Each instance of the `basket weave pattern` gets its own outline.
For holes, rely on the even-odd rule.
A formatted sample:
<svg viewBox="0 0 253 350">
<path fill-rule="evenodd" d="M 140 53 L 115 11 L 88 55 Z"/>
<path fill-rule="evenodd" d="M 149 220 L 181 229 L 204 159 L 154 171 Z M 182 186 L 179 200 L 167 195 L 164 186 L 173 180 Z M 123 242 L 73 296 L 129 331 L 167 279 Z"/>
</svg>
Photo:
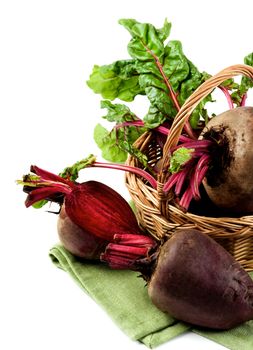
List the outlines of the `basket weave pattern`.
<svg viewBox="0 0 253 350">
<path fill-rule="evenodd" d="M 173 201 L 174 197 L 172 193 L 165 195 L 163 191 L 163 185 L 168 179 L 168 173 L 163 170 L 168 169 L 169 161 L 170 149 L 177 145 L 185 123 L 199 102 L 226 80 L 238 75 L 243 75 L 253 79 L 253 68 L 246 65 L 234 65 L 223 70 L 206 81 L 187 99 L 176 116 L 171 127 L 168 137 L 163 149 L 158 145 L 152 131 L 146 132 L 136 141 L 135 146 L 143 152 L 148 157 L 149 165 L 152 167 L 159 159 L 162 165 L 160 173 L 156 176 L 158 184 L 157 189 L 152 188 L 147 182 L 137 175 L 130 173 L 126 173 L 126 185 L 131 196 L 135 204 L 137 217 L 141 226 L 157 239 L 162 241 L 168 238 L 174 233 L 175 229 L 196 228 L 207 234 L 218 242 L 235 257 L 247 271 L 253 270 L 253 215 L 236 218 L 234 217 L 216 217 L 202 216 L 187 212 L 183 212 Z M 130 156 L 127 161 L 128 166 L 142 167 L 136 158 Z"/>
</svg>

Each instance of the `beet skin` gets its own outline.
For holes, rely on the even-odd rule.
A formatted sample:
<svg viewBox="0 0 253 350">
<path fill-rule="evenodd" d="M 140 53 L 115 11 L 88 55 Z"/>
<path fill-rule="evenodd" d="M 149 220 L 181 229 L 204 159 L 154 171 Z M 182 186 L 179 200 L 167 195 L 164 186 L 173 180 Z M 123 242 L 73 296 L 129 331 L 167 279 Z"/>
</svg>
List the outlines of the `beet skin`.
<svg viewBox="0 0 253 350">
<path fill-rule="evenodd" d="M 155 271 L 152 276 L 148 288 L 149 295 L 155 305 L 160 309 L 178 319 L 196 325 L 216 329 L 229 329 L 253 318 L 253 282 L 248 274 L 234 259 L 226 250 L 211 238 L 197 230 L 191 229 L 176 232 L 173 237 L 166 242 L 161 249 Z"/>
<path fill-rule="evenodd" d="M 210 171 L 207 175 L 203 182 L 206 192 L 213 203 L 218 207 L 227 210 L 229 217 L 231 214 L 244 215 L 246 214 L 251 215 L 253 212 L 253 178 L 252 174 L 253 170 L 253 107 L 239 107 L 225 112 L 212 118 L 208 123 L 202 134 L 205 139 L 205 134 L 216 133 L 218 138 L 217 143 L 219 151 L 212 156 L 209 167 Z"/>
<path fill-rule="evenodd" d="M 99 260 L 100 254 L 104 251 L 105 247 L 108 242 L 92 234 L 75 224 L 67 215 L 65 209 L 65 205 L 63 204 L 58 218 L 57 225 L 57 229 L 59 238 L 63 246 L 70 252 L 74 255 L 85 259 Z"/>
</svg>

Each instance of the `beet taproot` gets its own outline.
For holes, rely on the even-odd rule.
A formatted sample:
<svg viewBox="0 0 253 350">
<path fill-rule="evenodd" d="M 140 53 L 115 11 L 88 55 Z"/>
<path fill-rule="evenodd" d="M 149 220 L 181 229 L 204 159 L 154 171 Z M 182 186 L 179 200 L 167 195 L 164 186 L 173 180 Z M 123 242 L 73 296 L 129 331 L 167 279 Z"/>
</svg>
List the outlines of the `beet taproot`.
<svg viewBox="0 0 253 350">
<path fill-rule="evenodd" d="M 253 318 L 253 282 L 248 274 L 224 248 L 207 235 L 195 229 L 189 229 L 176 232 L 162 247 L 157 262 L 155 270 L 148 285 L 148 293 L 153 303 L 161 310 L 168 313 L 178 319 L 196 325 L 216 329 L 229 329 Z"/>
</svg>

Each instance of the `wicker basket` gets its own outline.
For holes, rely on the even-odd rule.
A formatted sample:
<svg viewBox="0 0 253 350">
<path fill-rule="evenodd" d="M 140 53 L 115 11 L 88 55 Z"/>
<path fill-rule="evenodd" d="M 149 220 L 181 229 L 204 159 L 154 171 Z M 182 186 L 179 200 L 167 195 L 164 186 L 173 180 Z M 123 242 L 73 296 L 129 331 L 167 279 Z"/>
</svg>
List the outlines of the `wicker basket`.
<svg viewBox="0 0 253 350">
<path fill-rule="evenodd" d="M 243 75 L 253 79 L 253 68 L 246 65 L 234 65 L 223 70 L 206 81 L 190 96 L 181 108 L 174 120 L 166 142 L 163 149 L 157 144 L 154 132 L 150 131 L 145 133 L 136 141 L 135 146 L 148 156 L 149 163 L 151 166 L 159 160 L 163 164 L 161 172 L 157 177 L 158 184 L 157 189 L 152 188 L 146 181 L 139 176 L 131 173 L 126 173 L 126 185 L 132 198 L 136 207 L 137 215 L 140 225 L 158 240 L 163 240 L 169 238 L 176 229 L 193 228 L 198 229 L 212 237 L 228 250 L 243 267 L 248 271 L 253 270 L 253 216 L 245 216 L 237 218 L 233 217 L 213 217 L 196 215 L 190 212 L 183 212 L 176 204 L 173 200 L 173 195 L 165 195 L 163 191 L 163 185 L 168 179 L 168 175 L 164 175 L 163 169 L 168 169 L 169 159 L 169 150 L 177 144 L 185 123 L 198 103 L 210 93 L 224 81 L 238 75 Z M 130 156 L 127 161 L 128 165 L 139 167 L 141 166 L 136 158 Z"/>
</svg>

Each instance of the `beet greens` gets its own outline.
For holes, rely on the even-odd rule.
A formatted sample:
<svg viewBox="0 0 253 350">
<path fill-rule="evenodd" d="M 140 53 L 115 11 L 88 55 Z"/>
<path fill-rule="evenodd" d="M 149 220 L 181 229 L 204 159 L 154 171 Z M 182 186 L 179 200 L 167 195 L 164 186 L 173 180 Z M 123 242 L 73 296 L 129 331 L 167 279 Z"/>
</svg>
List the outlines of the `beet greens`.
<svg viewBox="0 0 253 350">
<path fill-rule="evenodd" d="M 173 119 L 185 101 L 210 75 L 205 72 L 200 72 L 197 67 L 184 55 L 181 42 L 176 40 L 168 40 L 171 30 L 171 23 L 165 20 L 163 27 L 158 29 L 151 24 L 138 22 L 133 19 L 122 19 L 118 22 L 130 33 L 131 39 L 128 45 L 128 52 L 131 58 L 123 60 L 118 60 L 110 64 L 100 66 L 95 65 L 87 83 L 94 92 L 102 95 L 106 100 L 101 101 L 101 107 L 107 109 L 107 113 L 103 118 L 115 125 L 110 132 L 100 124 L 95 127 L 94 138 L 105 159 L 112 162 L 124 162 L 128 153 L 138 159 L 145 169 L 153 175 L 153 171 L 159 172 L 160 168 L 156 166 L 149 170 L 147 156 L 133 146 L 134 141 L 145 131 L 152 129 L 162 150 L 165 140 L 161 135 L 168 135 Z M 189 148 L 193 149 L 192 156 L 186 163 L 183 159 L 177 171 L 168 169 L 168 173 L 172 174 L 164 187 L 165 192 L 173 190 L 178 204 L 182 210 L 188 211 L 192 199 L 199 200 L 200 196 L 199 188 L 208 170 L 212 149 L 219 140 L 198 140 L 200 133 L 211 118 L 207 115 L 206 102 L 213 102 L 212 96 L 208 95 L 197 106 L 185 126 L 177 147 L 182 149 Z M 252 82 L 249 78 L 243 77 L 240 84 L 236 83 L 233 79 L 228 79 L 219 87 L 227 100 L 230 109 L 245 105 L 248 89 L 253 86 Z M 127 105 L 110 102 L 117 99 L 128 102 L 133 101 L 137 95 L 145 95 L 150 103 L 149 108 L 145 116 L 141 117 L 132 112 Z M 253 52 L 244 58 L 244 64 L 253 65 Z M 177 148 L 172 153 L 171 162 L 176 156 Z"/>
</svg>

